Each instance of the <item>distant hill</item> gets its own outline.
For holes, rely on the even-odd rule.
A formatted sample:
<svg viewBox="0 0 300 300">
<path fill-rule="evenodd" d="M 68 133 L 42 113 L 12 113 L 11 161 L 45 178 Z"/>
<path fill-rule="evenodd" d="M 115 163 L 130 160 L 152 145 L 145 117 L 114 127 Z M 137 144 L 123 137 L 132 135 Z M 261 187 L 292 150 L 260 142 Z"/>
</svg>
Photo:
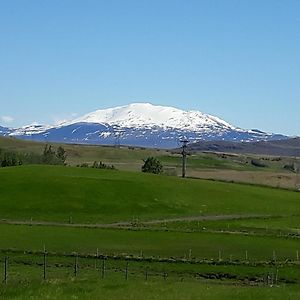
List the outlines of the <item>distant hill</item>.
<svg viewBox="0 0 300 300">
<path fill-rule="evenodd" d="M 236 153 L 242 153 L 266 155 L 283 156 L 295 156 L 300 157 L 300 137 L 281 140 L 269 141 L 249 142 L 241 142 L 219 141 L 206 141 L 194 143 L 189 145 L 189 150 L 202 152 L 207 151 L 217 152 Z"/>
</svg>

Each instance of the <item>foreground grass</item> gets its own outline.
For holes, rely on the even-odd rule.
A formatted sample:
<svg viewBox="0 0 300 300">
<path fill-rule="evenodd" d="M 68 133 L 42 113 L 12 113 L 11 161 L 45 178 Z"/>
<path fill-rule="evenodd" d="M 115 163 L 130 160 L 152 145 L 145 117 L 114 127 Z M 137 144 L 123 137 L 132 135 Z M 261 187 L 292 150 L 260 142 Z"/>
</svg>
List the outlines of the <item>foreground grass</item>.
<svg viewBox="0 0 300 300">
<path fill-rule="evenodd" d="M 19 284 L 18 283 L 12 284 L 7 287 L 2 287 L 0 291 L 0 297 L 3 299 L 57 299 L 61 300 L 66 299 L 143 299 L 168 299 L 172 300 L 177 299 L 219 299 L 225 300 L 240 299 L 254 299 L 258 300 L 275 299 L 299 299 L 300 295 L 300 286 L 295 286 L 263 287 L 252 287 L 229 285 L 223 285 L 195 282 L 186 282 L 170 281 L 164 282 L 156 280 L 147 282 L 137 279 L 126 282 L 120 278 L 98 280 L 92 279 L 86 280 L 82 279 L 76 280 L 53 280 L 43 283 L 37 280 L 35 282 Z"/>
</svg>

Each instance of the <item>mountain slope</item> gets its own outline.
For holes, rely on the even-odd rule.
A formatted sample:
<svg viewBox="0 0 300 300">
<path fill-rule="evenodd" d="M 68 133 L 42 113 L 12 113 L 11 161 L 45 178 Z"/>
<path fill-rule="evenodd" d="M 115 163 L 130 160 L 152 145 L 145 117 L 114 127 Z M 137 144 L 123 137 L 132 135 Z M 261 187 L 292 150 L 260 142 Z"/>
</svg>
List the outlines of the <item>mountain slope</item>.
<svg viewBox="0 0 300 300">
<path fill-rule="evenodd" d="M 236 127 L 216 117 L 197 111 L 184 111 L 173 107 L 157 106 L 147 103 L 134 103 L 129 105 L 95 111 L 75 119 L 71 121 L 62 123 L 56 126 L 31 125 L 16 129 L 7 134 L 21 138 L 34 140 L 71 143 L 102 144 L 113 145 L 118 144 L 147 147 L 168 148 L 174 148 L 178 146 L 179 142 L 182 138 L 186 138 L 192 142 L 204 140 L 247 141 L 253 141 L 282 139 L 287 138 L 284 136 L 265 133 L 257 130 L 244 130 Z"/>
<path fill-rule="evenodd" d="M 5 136 L 11 133 L 12 132 L 11 129 L 4 127 L 0 126 L 0 134 L 1 136 Z"/>
<path fill-rule="evenodd" d="M 225 153 L 251 154 L 268 155 L 283 156 L 287 156 L 300 157 L 300 138 L 289 138 L 291 139 L 268 141 L 250 142 L 241 142 L 219 141 L 204 141 L 195 143 L 190 145 L 189 148 L 190 151 L 200 151 L 198 152 L 208 151 Z"/>
</svg>

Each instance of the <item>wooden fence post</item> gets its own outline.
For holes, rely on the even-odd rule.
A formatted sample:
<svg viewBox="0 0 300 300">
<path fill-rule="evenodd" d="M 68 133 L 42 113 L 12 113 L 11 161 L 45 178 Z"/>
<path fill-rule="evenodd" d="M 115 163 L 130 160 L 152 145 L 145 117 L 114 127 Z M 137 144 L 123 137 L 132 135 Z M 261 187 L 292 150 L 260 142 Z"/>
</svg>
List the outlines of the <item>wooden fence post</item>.
<svg viewBox="0 0 300 300">
<path fill-rule="evenodd" d="M 77 276 L 78 268 L 78 254 L 75 255 L 74 264 L 74 276 L 76 277 Z"/>
<path fill-rule="evenodd" d="M 96 251 L 95 262 L 95 269 L 97 269 L 97 264 L 99 256 L 99 251 L 98 247 Z"/>
<path fill-rule="evenodd" d="M 277 267 L 276 272 L 275 283 L 277 286 L 278 282 L 278 271 L 279 271 Z"/>
<path fill-rule="evenodd" d="M 148 278 L 148 267 L 146 267 L 145 274 L 145 279 L 147 282 Z"/>
<path fill-rule="evenodd" d="M 7 284 L 8 278 L 8 257 L 5 256 L 4 261 L 4 284 Z"/>
<path fill-rule="evenodd" d="M 167 272 L 164 271 L 163 273 L 163 277 L 166 282 L 168 276 Z"/>
<path fill-rule="evenodd" d="M 130 263 L 126 262 L 125 273 L 125 279 L 127 282 L 128 278 L 128 268 L 129 264 Z"/>
<path fill-rule="evenodd" d="M 47 253 L 48 252 L 44 251 L 44 255 L 43 259 L 44 257 L 43 262 L 43 279 L 46 280 L 46 276 L 47 274 L 46 275 L 47 261 Z"/>
<path fill-rule="evenodd" d="M 101 271 L 102 279 L 106 278 L 105 277 L 105 273 L 106 269 L 105 258 L 103 258 L 102 263 L 102 273 Z"/>
</svg>

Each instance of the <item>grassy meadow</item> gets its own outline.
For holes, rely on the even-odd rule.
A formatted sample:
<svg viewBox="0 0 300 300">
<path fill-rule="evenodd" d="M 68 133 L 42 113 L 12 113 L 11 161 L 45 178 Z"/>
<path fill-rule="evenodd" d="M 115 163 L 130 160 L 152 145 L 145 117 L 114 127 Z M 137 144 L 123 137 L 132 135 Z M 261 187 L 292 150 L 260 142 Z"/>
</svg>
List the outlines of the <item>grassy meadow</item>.
<svg viewBox="0 0 300 300">
<path fill-rule="evenodd" d="M 2 282 L 0 288 L 0 299 L 199 299 L 199 295 L 204 299 L 298 299 L 300 295 L 300 193 L 296 191 L 250 184 L 240 184 L 222 181 L 189 178 L 183 179 L 168 172 L 162 175 L 145 174 L 140 172 L 141 160 L 148 156 L 157 156 L 169 170 L 179 172 L 180 160 L 178 154 L 160 150 L 71 145 L 65 145 L 68 155 L 68 166 L 26 165 L 15 167 L 0 168 L 0 258 Z M 241 161 L 246 157 L 222 158 L 215 154 L 199 154 L 189 157 L 188 171 L 206 170 L 256 174 L 283 172 L 277 163 L 270 163 L 269 169 L 257 171 L 254 167 Z M 5 139 L 5 147 L 22 151 L 42 151 L 44 144 L 12 139 Z M 82 162 L 91 163 L 95 160 L 116 164 L 119 170 L 107 170 L 73 167 Z M 4 271 L 5 257 L 8 257 L 6 284 Z"/>
</svg>

